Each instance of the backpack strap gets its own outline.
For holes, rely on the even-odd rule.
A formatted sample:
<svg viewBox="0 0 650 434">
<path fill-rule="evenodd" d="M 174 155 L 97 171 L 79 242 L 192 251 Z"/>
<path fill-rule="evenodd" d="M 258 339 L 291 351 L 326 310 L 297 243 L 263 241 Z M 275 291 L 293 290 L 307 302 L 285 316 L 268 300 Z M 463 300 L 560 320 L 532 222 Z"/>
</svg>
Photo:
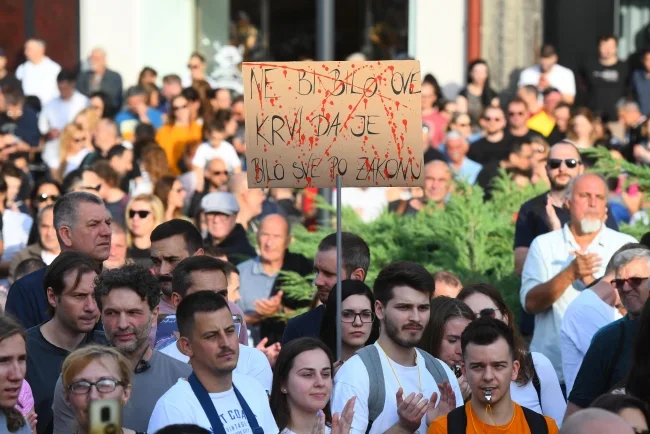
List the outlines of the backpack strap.
<svg viewBox="0 0 650 434">
<path fill-rule="evenodd" d="M 424 351 L 416 350 L 420 356 L 424 358 L 426 368 L 433 377 L 436 384 L 442 384 L 446 380 L 450 383 L 452 382 L 449 378 L 440 361 L 430 354 Z"/>
<path fill-rule="evenodd" d="M 548 426 L 546 420 L 544 416 L 529 409 L 525 407 L 521 407 L 523 411 L 526 421 L 530 430 L 531 434 L 549 434 Z"/>
<path fill-rule="evenodd" d="M 542 410 L 543 413 L 543 408 L 541 396 L 541 383 L 534 364 L 534 360 L 532 354 L 533 353 L 529 351 L 528 356 L 530 360 L 529 362 L 532 369 L 533 374 L 532 381 L 533 385 L 536 391 L 541 410 Z"/>
<path fill-rule="evenodd" d="M 465 405 L 452 410 L 447 416 L 447 434 L 465 434 L 467 425 L 467 418 Z"/>
<path fill-rule="evenodd" d="M 385 384 L 383 375 L 383 371 L 380 358 L 379 353 L 375 345 L 369 345 L 355 352 L 361 359 L 368 373 L 369 381 L 368 410 L 368 425 L 365 434 L 369 433 L 373 423 L 383 410 L 385 399 Z"/>
</svg>

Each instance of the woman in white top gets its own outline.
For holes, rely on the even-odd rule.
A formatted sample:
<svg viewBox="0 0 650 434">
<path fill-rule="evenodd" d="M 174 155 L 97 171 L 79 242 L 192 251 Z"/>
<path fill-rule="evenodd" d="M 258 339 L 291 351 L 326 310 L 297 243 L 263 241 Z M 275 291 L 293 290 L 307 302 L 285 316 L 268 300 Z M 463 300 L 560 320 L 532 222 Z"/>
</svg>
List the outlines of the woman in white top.
<svg viewBox="0 0 650 434">
<path fill-rule="evenodd" d="M 514 334 L 517 353 L 516 357 L 520 364 L 520 369 L 517 379 L 512 382 L 510 390 L 513 401 L 520 405 L 543 415 L 553 418 L 556 423 L 560 428 L 566 409 L 566 402 L 563 396 L 557 376 L 549 359 L 541 353 L 526 351 L 524 344 L 514 325 L 514 314 L 508 306 L 497 288 L 489 284 L 481 283 L 464 287 L 457 297 L 468 305 L 478 317 L 492 317 L 503 321 L 510 327 Z"/>
<path fill-rule="evenodd" d="M 270 401 L 270 406 L 281 434 L 311 434 L 316 433 L 349 434 L 352 422 L 355 397 L 347 402 L 340 418 L 338 414 L 330 415 L 330 399 L 333 386 L 333 358 L 327 346 L 320 340 L 313 338 L 300 338 L 291 341 L 282 348 L 276 362 Z"/>
<path fill-rule="evenodd" d="M 90 151 L 91 146 L 90 139 L 90 134 L 78 124 L 73 123 L 65 126 L 60 137 L 59 147 L 59 165 L 56 178 L 62 180 L 70 172 L 79 168 L 83 160 Z"/>
</svg>

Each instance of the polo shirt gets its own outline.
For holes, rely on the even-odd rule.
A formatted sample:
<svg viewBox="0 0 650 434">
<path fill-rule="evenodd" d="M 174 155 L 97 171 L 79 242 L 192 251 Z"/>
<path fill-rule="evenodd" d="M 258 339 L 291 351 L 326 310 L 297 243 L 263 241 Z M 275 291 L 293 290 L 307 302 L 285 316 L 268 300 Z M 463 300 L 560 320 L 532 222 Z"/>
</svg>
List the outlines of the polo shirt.
<svg viewBox="0 0 650 434">
<path fill-rule="evenodd" d="M 483 167 L 481 164 L 466 157 L 463 161 L 459 170 L 455 170 L 449 161 L 448 162 L 452 168 L 452 170 L 456 176 L 456 178 L 466 182 L 472 185 L 476 183 L 478 175 L 482 171 Z"/>
<path fill-rule="evenodd" d="M 573 387 L 567 400 L 585 409 L 598 397 L 614 388 L 618 383 L 626 378 L 631 367 L 634 347 L 640 321 L 639 319 L 630 319 L 628 315 L 602 328 L 595 335 L 580 367 Z"/>
<path fill-rule="evenodd" d="M 569 252 L 581 250 L 569 228 L 567 223 L 563 228 L 537 237 L 532 243 L 525 262 L 522 274 L 522 286 L 520 292 L 520 302 L 525 309 L 526 297 L 533 288 L 550 280 L 567 267 L 575 259 L 575 255 Z M 576 280 L 569 286 L 550 308 L 543 312 L 535 314 L 535 329 L 530 347 L 531 351 L 541 352 L 550 359 L 562 384 L 564 381 L 560 343 L 560 331 L 562 319 L 569 305 L 585 287 L 584 283 L 580 280 Z M 602 260 L 599 270 L 593 277 L 598 278 L 604 275 L 606 266 L 613 255 L 624 244 L 637 241 L 631 236 L 603 227 L 585 251 L 597 254 Z"/>
</svg>

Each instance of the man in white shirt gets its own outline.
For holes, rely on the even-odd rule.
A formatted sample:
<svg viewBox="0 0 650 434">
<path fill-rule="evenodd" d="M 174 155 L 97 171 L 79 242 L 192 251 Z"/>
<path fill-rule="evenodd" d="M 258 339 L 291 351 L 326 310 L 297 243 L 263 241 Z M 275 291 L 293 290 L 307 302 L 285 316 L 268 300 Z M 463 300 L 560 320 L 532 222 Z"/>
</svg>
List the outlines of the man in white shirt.
<svg viewBox="0 0 650 434">
<path fill-rule="evenodd" d="M 568 305 L 577 297 L 582 290 L 604 274 L 606 264 L 620 247 L 629 242 L 637 242 L 631 236 L 617 232 L 606 227 L 603 223 L 606 219 L 608 190 L 604 178 L 594 174 L 583 174 L 571 180 L 566 190 L 565 205 L 569 210 L 570 220 L 563 228 L 538 236 L 532 243 L 523 268 L 520 301 L 527 313 L 535 314 L 535 329 L 531 345 L 531 351 L 541 352 L 549 358 L 555 369 L 561 384 L 564 383 L 560 345 L 560 326 Z"/>
<path fill-rule="evenodd" d="M 42 135 L 49 135 L 48 139 L 53 139 L 58 137 L 65 126 L 74 120 L 75 116 L 88 105 L 88 98 L 75 90 L 76 82 L 76 75 L 73 71 L 62 70 L 57 77 L 57 85 L 60 95 L 44 106 L 39 118 L 39 129 Z"/>
<path fill-rule="evenodd" d="M 528 85 L 536 86 L 540 93 L 549 88 L 557 88 L 562 94 L 563 100 L 568 103 L 573 104 L 576 93 L 576 86 L 574 73 L 569 69 L 558 64 L 558 56 L 555 48 L 549 44 L 545 44 L 541 50 L 539 64 L 528 67 L 521 72 L 518 84 L 518 88 Z"/>
<path fill-rule="evenodd" d="M 211 291 L 200 291 L 186 297 L 178 307 L 177 314 L 180 336 L 178 345 L 182 353 L 189 357 L 193 372 L 188 379 L 180 379 L 157 403 L 151 416 L 147 432 L 152 434 L 166 426 L 174 424 L 194 424 L 215 432 L 256 432 L 261 427 L 265 433 L 279 433 L 263 387 L 253 378 L 233 372 L 237 366 L 239 354 L 238 338 L 234 322 L 226 301 L 222 296 Z"/>
<path fill-rule="evenodd" d="M 16 77 L 22 81 L 22 85 L 23 91 L 26 96 L 37 96 L 43 107 L 59 95 L 56 80 L 61 69 L 60 65 L 53 61 L 45 55 L 46 43 L 38 39 L 30 39 L 25 44 L 25 48 L 24 53 L 27 61 L 18 67 L 16 71 Z"/>
<path fill-rule="evenodd" d="M 434 285 L 432 275 L 418 264 L 399 260 L 381 270 L 374 285 L 376 315 L 381 324 L 381 335 L 375 344 L 362 350 L 367 353 L 377 352 L 376 364 L 382 368 L 371 372 L 359 353 L 346 361 L 336 374 L 332 402 L 332 412 L 341 412 L 350 398 L 356 396 L 351 433 L 364 434 L 369 429 L 369 434 L 426 433 L 428 425 L 436 418 L 463 404 L 463 398 L 455 376 L 448 366 L 427 353 L 416 349 L 430 316 L 430 300 Z M 383 399 L 375 403 L 376 394 L 370 395 L 371 384 L 378 384 L 377 380 L 370 379 L 377 375 L 382 375 L 384 387 Z M 430 369 L 434 365 L 438 373 L 447 378 L 438 382 Z M 377 403 L 382 411 L 377 412 Z M 373 419 L 371 413 L 377 415 Z"/>
<path fill-rule="evenodd" d="M 202 255 L 197 255 L 185 259 L 179 263 L 173 271 L 172 284 L 172 304 L 177 308 L 185 297 L 197 292 L 206 290 L 215 292 L 227 299 L 228 285 L 226 274 L 226 263 L 218 259 Z M 258 380 L 270 395 L 273 376 L 270 364 L 265 354 L 258 349 L 246 346 L 239 343 L 239 359 L 234 372 L 252 377 Z M 156 347 L 160 352 L 183 362 L 189 362 L 189 357 L 181 352 L 178 346 L 177 333 L 175 333 L 175 337 L 162 341 Z M 239 323 L 235 322 L 237 329 L 241 327 L 241 318 Z"/>
</svg>

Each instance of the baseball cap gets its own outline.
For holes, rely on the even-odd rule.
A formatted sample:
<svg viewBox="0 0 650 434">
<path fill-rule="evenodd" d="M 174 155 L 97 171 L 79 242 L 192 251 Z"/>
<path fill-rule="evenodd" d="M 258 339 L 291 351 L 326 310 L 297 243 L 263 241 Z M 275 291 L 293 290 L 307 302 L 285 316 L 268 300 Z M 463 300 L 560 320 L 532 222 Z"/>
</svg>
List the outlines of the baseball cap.
<svg viewBox="0 0 650 434">
<path fill-rule="evenodd" d="M 233 215 L 239 213 L 239 206 L 235 198 L 231 193 L 223 192 L 213 192 L 215 193 L 210 193 L 203 197 L 201 201 L 201 209 L 206 213 L 219 213 L 229 215 Z"/>
</svg>

